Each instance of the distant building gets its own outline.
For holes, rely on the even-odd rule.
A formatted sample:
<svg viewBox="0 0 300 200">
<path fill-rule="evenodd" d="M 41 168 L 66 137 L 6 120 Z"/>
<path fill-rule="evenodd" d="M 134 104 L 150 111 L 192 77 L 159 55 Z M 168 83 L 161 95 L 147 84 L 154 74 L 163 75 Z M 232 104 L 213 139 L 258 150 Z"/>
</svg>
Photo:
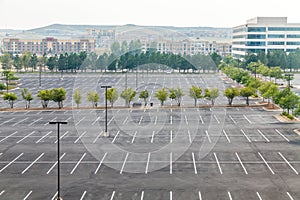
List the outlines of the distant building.
<svg viewBox="0 0 300 200">
<path fill-rule="evenodd" d="M 232 45 L 232 53 L 234 57 L 238 57 L 246 55 L 248 53 L 256 53 L 263 50 L 266 54 L 270 50 L 282 50 L 286 52 L 291 52 L 300 47 L 300 23 L 287 23 L 287 17 L 257 17 L 247 21 L 247 23 L 233 28 Z"/>
<path fill-rule="evenodd" d="M 21 54 L 25 52 L 30 52 L 34 53 L 38 55 L 49 54 L 74 53 L 78 53 L 82 51 L 91 52 L 95 52 L 95 40 L 91 39 L 68 39 L 70 40 L 62 39 L 57 39 L 52 37 L 48 37 L 43 39 L 28 39 L 8 38 L 4 38 L 3 41 L 2 52 L 8 52 L 14 54 Z"/>
<path fill-rule="evenodd" d="M 87 29 L 88 36 L 94 38 L 96 42 L 96 47 L 101 48 L 110 48 L 110 46 L 115 40 L 116 35 L 115 30 L 110 29 L 106 30 L 102 29 Z"/>
<path fill-rule="evenodd" d="M 231 43 L 222 42 L 210 41 L 203 40 L 197 39 L 186 39 L 184 40 L 175 41 L 169 40 L 160 40 L 156 42 L 141 41 L 142 43 L 142 51 L 146 51 L 150 49 L 150 47 L 155 48 L 157 52 L 164 53 L 169 53 L 185 55 L 192 55 L 201 54 L 205 55 L 216 52 L 217 53 L 222 56 L 230 55 L 231 53 Z M 153 47 L 153 44 L 155 44 L 155 47 Z"/>
</svg>

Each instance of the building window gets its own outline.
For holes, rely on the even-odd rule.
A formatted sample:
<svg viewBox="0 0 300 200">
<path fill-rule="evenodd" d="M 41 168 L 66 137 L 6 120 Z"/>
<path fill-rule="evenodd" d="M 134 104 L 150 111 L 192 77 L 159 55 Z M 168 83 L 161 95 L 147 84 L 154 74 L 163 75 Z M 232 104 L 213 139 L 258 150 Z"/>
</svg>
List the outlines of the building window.
<svg viewBox="0 0 300 200">
<path fill-rule="evenodd" d="M 270 34 L 269 33 L 268 38 L 285 38 L 284 34 Z"/>
<path fill-rule="evenodd" d="M 247 39 L 266 39 L 266 35 L 264 34 L 249 34 L 248 36 L 247 34 Z"/>
<path fill-rule="evenodd" d="M 268 42 L 268 45 L 284 45 L 284 42 L 280 41 L 282 42 L 276 41 L 272 41 Z"/>
<path fill-rule="evenodd" d="M 248 27 L 248 32 L 266 32 L 266 27 Z"/>
<path fill-rule="evenodd" d="M 300 38 L 300 35 L 298 34 L 299 35 L 295 34 L 297 35 L 293 35 L 289 34 L 291 35 L 287 35 L 287 38 Z"/>
<path fill-rule="evenodd" d="M 258 42 L 254 41 L 256 42 L 252 41 L 251 42 L 247 42 L 247 46 L 264 46 L 267 44 L 264 42 Z"/>
<path fill-rule="evenodd" d="M 268 30 L 271 31 L 300 31 L 300 27 L 269 27 Z"/>
<path fill-rule="evenodd" d="M 287 42 L 287 45 L 300 45 L 300 42 Z"/>
</svg>

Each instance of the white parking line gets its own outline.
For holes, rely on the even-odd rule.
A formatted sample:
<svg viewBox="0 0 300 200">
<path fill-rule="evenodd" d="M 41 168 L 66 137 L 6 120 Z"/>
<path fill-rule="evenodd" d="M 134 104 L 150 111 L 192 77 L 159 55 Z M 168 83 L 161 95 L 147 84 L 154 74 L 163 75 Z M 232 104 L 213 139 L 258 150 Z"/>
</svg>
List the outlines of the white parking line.
<svg viewBox="0 0 300 200">
<path fill-rule="evenodd" d="M 58 162 L 57 160 L 52 166 L 46 173 L 47 174 L 49 174 L 57 164 Z M 67 153 L 62 153 L 64 154 L 60 156 L 60 160 L 62 160 L 62 159 L 66 154 Z"/>
<path fill-rule="evenodd" d="M 290 140 L 279 131 L 276 129 L 274 130 L 288 142 L 290 142 Z"/>
<path fill-rule="evenodd" d="M 35 159 L 30 165 L 21 172 L 21 174 L 23 174 L 32 166 L 45 154 L 43 153 Z"/>
<path fill-rule="evenodd" d="M 124 120 L 122 124 L 125 125 L 128 119 L 128 115 Z"/>
<path fill-rule="evenodd" d="M 11 121 L 15 119 L 16 118 L 12 118 L 8 120 L 1 123 L 0 126 Z"/>
<path fill-rule="evenodd" d="M 101 117 L 100 116 L 98 117 L 93 121 L 91 125 L 94 125 Z"/>
<path fill-rule="evenodd" d="M 131 143 L 133 143 L 136 137 L 137 133 L 137 131 L 135 131 L 132 139 Z"/>
<path fill-rule="evenodd" d="M 294 200 L 294 199 L 290 194 L 288 191 L 287 194 L 290 199 L 290 200 Z"/>
<path fill-rule="evenodd" d="M 148 155 L 146 167 L 145 172 L 146 175 L 148 172 L 149 164 L 150 160 L 151 152 L 149 152 Z"/>
<path fill-rule="evenodd" d="M 12 136 L 18 132 L 19 131 L 16 131 L 11 134 L 7 136 L 0 140 L 0 143 Z"/>
<path fill-rule="evenodd" d="M 157 123 L 157 117 L 158 119 L 157 115 L 155 118 L 154 125 L 158 124 Z"/>
<path fill-rule="evenodd" d="M 83 121 L 86 117 L 85 116 L 81 118 L 75 125 L 76 126 L 80 124 L 82 120 Z"/>
<path fill-rule="evenodd" d="M 170 152 L 170 173 L 171 175 L 173 170 L 172 169 L 172 152 Z"/>
<path fill-rule="evenodd" d="M 155 131 L 152 132 L 151 141 L 149 142 L 153 143 L 155 132 Z"/>
<path fill-rule="evenodd" d="M 140 118 L 139 122 L 139 126 L 141 124 L 143 119 L 143 114 Z"/>
<path fill-rule="evenodd" d="M 200 191 L 198 193 L 199 200 L 202 200 L 202 195 Z"/>
<path fill-rule="evenodd" d="M 83 200 L 87 192 L 88 191 L 84 191 L 80 199 L 81 200 Z"/>
<path fill-rule="evenodd" d="M 31 126 L 35 123 L 43 119 L 42 117 L 29 124 L 27 125 L 30 126 Z"/>
<path fill-rule="evenodd" d="M 257 196 L 258 196 L 259 200 L 263 200 L 259 193 L 260 192 L 256 192 Z"/>
<path fill-rule="evenodd" d="M 142 191 L 141 196 L 141 200 L 145 199 L 144 198 L 144 191 Z"/>
<path fill-rule="evenodd" d="M 251 142 L 250 138 L 246 135 L 246 134 L 242 128 L 241 131 L 248 141 L 250 144 Z"/>
<path fill-rule="evenodd" d="M 299 173 L 298 172 L 291 164 L 279 151 L 278 153 L 281 157 L 289 166 L 298 176 Z"/>
<path fill-rule="evenodd" d="M 52 198 L 51 200 L 56 200 L 58 198 L 56 198 L 58 194 L 58 191 L 56 191 L 56 192 Z"/>
<path fill-rule="evenodd" d="M 13 126 L 15 126 L 20 123 L 23 122 L 29 118 L 27 117 L 19 121 L 12 125 Z"/>
<path fill-rule="evenodd" d="M 270 141 L 258 128 L 257 130 L 264 139 L 268 142 L 270 142 Z"/>
<path fill-rule="evenodd" d="M 59 140 L 60 140 L 64 137 L 70 132 L 68 131 L 66 131 L 63 135 L 59 137 Z M 54 143 L 57 143 L 58 141 L 57 139 Z"/>
<path fill-rule="evenodd" d="M 3 190 L 0 192 L 0 196 L 3 196 L 1 195 L 5 193 L 5 190 Z"/>
<path fill-rule="evenodd" d="M 29 193 L 22 199 L 25 200 L 31 195 L 32 191 L 33 190 L 29 191 Z"/>
<path fill-rule="evenodd" d="M 0 173 L 12 164 L 14 163 L 12 162 L 14 162 L 24 154 L 22 153 L 20 154 L 10 162 L 6 165 L 0 170 Z"/>
<path fill-rule="evenodd" d="M 228 143 L 232 143 L 231 142 L 225 130 L 223 128 L 223 132 L 228 142 Z"/>
<path fill-rule="evenodd" d="M 93 143 L 96 143 L 97 139 L 99 139 L 103 132 L 102 130 L 94 140 Z"/>
<path fill-rule="evenodd" d="M 241 165 L 246 175 L 249 173 L 247 171 L 239 156 L 237 152 L 235 152 L 236 156 L 239 161 L 239 162 Z"/>
<path fill-rule="evenodd" d="M 49 121 L 54 121 L 57 117 L 55 117 L 51 120 Z M 44 124 L 45 126 L 49 124 L 49 122 L 47 122 Z"/>
<path fill-rule="evenodd" d="M 38 140 L 35 142 L 38 143 L 50 134 L 53 132 L 51 131 L 50 131 L 47 133 L 42 137 Z"/>
<path fill-rule="evenodd" d="M 248 119 L 246 115 L 243 115 L 243 117 L 250 123 L 248 124 L 252 124 L 252 122 Z"/>
<path fill-rule="evenodd" d="M 204 123 L 203 119 L 201 115 L 199 115 L 200 120 L 203 125 Z"/>
<path fill-rule="evenodd" d="M 220 124 L 220 122 L 216 116 L 215 114 L 214 117 L 218 124 Z"/>
<path fill-rule="evenodd" d="M 118 130 L 112 141 L 113 144 L 119 134 L 121 132 L 119 131 Z"/>
<path fill-rule="evenodd" d="M 185 114 L 185 120 L 187 126 L 188 124 L 188 120 L 186 115 Z"/>
<path fill-rule="evenodd" d="M 107 125 L 110 125 L 111 121 L 112 122 L 114 118 L 114 116 L 109 120 Z"/>
<path fill-rule="evenodd" d="M 80 163 L 84 158 L 86 155 L 86 153 L 84 153 L 80 159 L 74 167 L 70 173 L 72 175 Z"/>
<path fill-rule="evenodd" d="M 110 199 L 111 200 L 113 200 L 115 193 L 115 192 L 114 190 Z"/>
<path fill-rule="evenodd" d="M 15 143 L 17 143 L 17 144 L 24 140 L 31 135 L 35 133 L 35 131 L 33 131 L 27 135 Z"/>
<path fill-rule="evenodd" d="M 173 121 L 172 118 L 172 114 L 170 117 L 170 123 L 172 126 Z"/>
<path fill-rule="evenodd" d="M 231 115 L 229 115 L 229 118 L 234 122 L 232 123 L 237 124 L 237 122 L 233 119 Z"/>
<path fill-rule="evenodd" d="M 208 139 L 209 143 L 211 143 L 211 140 L 207 130 L 205 130 L 206 135 Z"/>
<path fill-rule="evenodd" d="M 194 167 L 194 171 L 196 175 L 197 173 L 197 169 L 195 159 L 194 152 L 192 152 L 192 158 Z"/>
<path fill-rule="evenodd" d="M 172 192 L 171 190 L 170 192 L 170 200 L 172 200 L 173 197 Z"/>
<path fill-rule="evenodd" d="M 223 174 L 220 164 L 217 157 L 216 153 L 215 152 L 213 153 L 216 161 L 221 175 Z"/>
<path fill-rule="evenodd" d="M 74 142 L 75 145 L 87 132 L 88 131 L 84 131 Z"/>
<path fill-rule="evenodd" d="M 127 160 L 129 154 L 127 151 L 127 153 L 124 160 L 122 167 L 120 171 L 120 174 L 122 174 Z"/>
<path fill-rule="evenodd" d="M 98 174 L 97 173 L 99 170 L 107 154 L 107 152 L 106 152 L 99 163 L 99 164 L 96 169 L 94 173 L 94 174 Z"/>
<path fill-rule="evenodd" d="M 230 192 L 228 190 L 227 194 L 228 192 L 228 196 L 230 200 L 232 200 L 232 197 Z"/>
<path fill-rule="evenodd" d="M 191 135 L 189 130 L 186 132 L 188 132 L 189 142 L 192 143 Z"/>
<path fill-rule="evenodd" d="M 274 174 L 275 174 L 271 167 L 269 165 L 260 152 L 258 152 L 259 155 L 266 165 L 273 175 Z"/>
<path fill-rule="evenodd" d="M 174 142 L 173 141 L 173 132 L 174 131 L 170 130 L 170 143 Z"/>
</svg>

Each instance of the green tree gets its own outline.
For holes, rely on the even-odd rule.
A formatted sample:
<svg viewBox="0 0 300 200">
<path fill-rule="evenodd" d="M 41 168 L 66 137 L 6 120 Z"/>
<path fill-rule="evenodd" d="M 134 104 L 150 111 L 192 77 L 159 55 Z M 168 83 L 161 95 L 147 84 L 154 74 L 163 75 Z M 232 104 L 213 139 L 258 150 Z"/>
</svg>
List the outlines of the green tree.
<svg viewBox="0 0 300 200">
<path fill-rule="evenodd" d="M 54 56 L 50 57 L 47 61 L 46 65 L 47 65 L 49 70 L 52 71 L 55 69 L 57 69 L 58 62 L 57 58 L 58 60 L 57 56 Z"/>
<path fill-rule="evenodd" d="M 121 94 L 121 99 L 122 97 L 125 101 L 126 106 L 129 107 L 130 107 L 131 100 L 132 101 L 133 101 L 136 95 L 136 91 L 131 88 L 129 88 L 124 90 L 123 90 Z"/>
<path fill-rule="evenodd" d="M 116 41 L 117 42 L 112 43 L 110 48 L 112 53 L 113 54 L 119 56 L 121 54 L 121 50 L 120 43 Z"/>
<path fill-rule="evenodd" d="M 282 78 L 283 76 L 283 72 L 281 68 L 277 66 L 278 67 L 271 67 L 270 69 L 269 76 L 275 78 L 275 83 L 276 85 L 276 80 Z"/>
<path fill-rule="evenodd" d="M 92 103 L 92 107 L 95 108 L 93 107 L 97 107 L 97 104 L 99 100 L 99 96 L 97 92 L 91 91 L 87 93 L 87 100 Z"/>
<path fill-rule="evenodd" d="M 119 97 L 119 95 L 116 89 L 117 88 L 109 88 L 107 91 L 107 100 L 111 103 L 111 107 L 113 107 L 114 103 L 116 102 Z"/>
<path fill-rule="evenodd" d="M 299 103 L 299 97 L 295 94 L 293 92 L 289 92 L 289 94 L 283 97 L 279 100 L 279 104 L 283 109 L 287 109 L 288 115 L 290 112 L 290 110 L 292 110 L 296 108 Z"/>
<path fill-rule="evenodd" d="M 13 65 L 16 70 L 17 70 L 17 72 L 22 69 L 22 61 L 19 56 L 20 55 L 16 55 L 13 60 Z"/>
<path fill-rule="evenodd" d="M 201 98 L 202 98 L 202 91 L 201 87 L 193 86 L 189 89 L 189 96 L 194 99 L 194 105 L 196 108 L 197 104 L 197 100 Z"/>
<path fill-rule="evenodd" d="M 144 100 L 144 105 L 146 106 L 147 105 L 147 101 L 149 97 L 149 92 L 146 90 L 144 90 L 140 92 L 139 97 L 140 98 Z"/>
<path fill-rule="evenodd" d="M 239 96 L 239 90 L 236 88 L 226 88 L 224 92 L 224 96 L 227 97 L 229 105 L 231 106 L 234 98 L 237 96 Z"/>
<path fill-rule="evenodd" d="M 274 103 L 276 102 L 276 98 L 278 98 L 279 92 L 278 86 L 274 84 L 270 85 L 267 89 L 267 91 L 263 94 L 262 95 L 263 97 L 268 99 L 272 99 L 273 105 L 273 109 L 274 107 Z M 270 102 L 269 100 L 268 102 Z"/>
<path fill-rule="evenodd" d="M 52 99 L 51 92 L 50 90 L 39 90 L 37 96 L 41 101 L 41 103 L 43 108 L 47 108 L 49 101 Z"/>
<path fill-rule="evenodd" d="M 159 88 L 155 94 L 155 98 L 156 96 L 161 103 L 161 107 L 162 105 L 163 107 L 164 103 L 168 97 L 168 91 L 164 88 L 160 88 L 160 90 Z"/>
<path fill-rule="evenodd" d="M 11 70 L 11 66 L 12 62 L 10 54 L 6 52 L 5 54 L 0 57 L 0 61 L 2 64 L 2 69 L 5 70 Z"/>
<path fill-rule="evenodd" d="M 268 90 L 271 85 L 273 85 L 273 83 L 271 82 L 263 82 L 262 84 L 258 89 L 258 90 L 263 98 L 263 103 L 265 98 L 266 99 L 267 99 L 265 95 L 265 92 L 266 94 Z"/>
<path fill-rule="evenodd" d="M 182 98 L 184 95 L 184 94 L 181 88 L 173 89 L 175 88 L 169 88 L 169 98 L 173 99 L 171 100 L 175 100 L 177 101 L 177 105 L 180 106 L 182 99 Z"/>
<path fill-rule="evenodd" d="M 241 96 L 246 98 L 246 104 L 249 105 L 249 97 L 255 94 L 255 92 L 254 88 L 250 87 L 245 87 L 240 90 L 240 94 Z"/>
<path fill-rule="evenodd" d="M 0 81 L 0 92 L 1 94 L 3 89 L 4 91 L 6 88 L 6 86 L 2 83 Z"/>
<path fill-rule="evenodd" d="M 9 92 L 10 93 L 4 93 L 3 96 L 3 100 L 7 100 L 11 108 L 13 108 L 14 102 L 15 101 L 17 100 L 17 95 L 13 93 Z"/>
<path fill-rule="evenodd" d="M 25 107 L 26 109 L 30 108 L 30 103 L 33 99 L 32 93 L 28 91 L 28 90 L 27 88 L 23 88 L 21 91 L 21 95 L 23 99 L 24 101 L 25 99 Z"/>
<path fill-rule="evenodd" d="M 58 103 L 58 105 L 59 109 L 63 108 L 63 102 L 66 98 L 66 94 L 67 94 L 66 90 L 63 88 L 54 88 L 50 90 L 51 94 L 51 100 L 53 100 L 53 101 Z"/>
<path fill-rule="evenodd" d="M 33 72 L 35 70 L 38 63 L 38 58 L 36 54 L 33 54 L 30 59 L 29 64 L 29 65 L 32 69 Z"/>
<path fill-rule="evenodd" d="M 82 97 L 81 93 L 79 89 L 75 89 L 74 91 L 73 98 L 76 104 L 78 110 L 79 107 L 80 102 L 81 104 Z"/>
<path fill-rule="evenodd" d="M 216 98 L 219 97 L 219 89 L 215 88 L 210 88 L 212 89 L 205 89 L 205 93 L 204 97 L 208 100 L 210 100 L 212 105 L 214 105 L 215 101 Z"/>
</svg>

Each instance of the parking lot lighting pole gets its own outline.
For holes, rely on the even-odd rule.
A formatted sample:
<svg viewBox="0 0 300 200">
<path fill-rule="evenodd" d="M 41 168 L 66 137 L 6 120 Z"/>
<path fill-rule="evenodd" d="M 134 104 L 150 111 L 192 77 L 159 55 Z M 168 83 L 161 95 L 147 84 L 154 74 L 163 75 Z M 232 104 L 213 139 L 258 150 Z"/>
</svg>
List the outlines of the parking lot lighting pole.
<svg viewBox="0 0 300 200">
<path fill-rule="evenodd" d="M 108 122 L 107 117 L 107 89 L 113 87 L 111 86 L 101 86 L 101 88 L 105 88 L 105 128 L 104 137 L 109 137 L 109 132 L 108 134 L 107 125 L 108 124 L 107 120 Z"/>
<path fill-rule="evenodd" d="M 67 124 L 67 122 L 65 121 L 61 121 L 53 122 L 55 121 L 50 121 L 49 124 L 57 124 L 57 186 L 58 190 L 57 197 L 56 199 L 58 200 L 62 200 L 61 196 L 60 195 L 60 124 Z"/>
<path fill-rule="evenodd" d="M 41 76 L 42 68 L 40 64 L 39 69 L 39 86 L 41 89 Z"/>
<path fill-rule="evenodd" d="M 290 86 L 291 77 L 293 77 L 293 74 L 291 73 L 286 73 L 285 75 L 287 78 L 288 84 L 288 88 L 290 91 L 291 84 Z"/>
<path fill-rule="evenodd" d="M 136 68 L 136 91 L 138 87 L 138 65 Z"/>
</svg>

